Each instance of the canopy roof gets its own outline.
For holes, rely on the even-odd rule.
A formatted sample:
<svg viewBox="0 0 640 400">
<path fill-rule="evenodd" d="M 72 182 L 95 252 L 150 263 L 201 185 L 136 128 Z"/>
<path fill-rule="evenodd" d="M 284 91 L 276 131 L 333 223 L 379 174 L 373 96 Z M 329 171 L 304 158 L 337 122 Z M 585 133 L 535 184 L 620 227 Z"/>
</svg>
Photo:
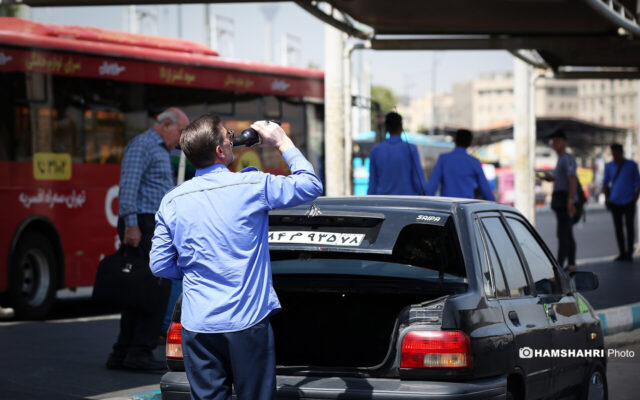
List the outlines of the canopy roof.
<svg viewBox="0 0 640 400">
<path fill-rule="evenodd" d="M 560 78 L 640 78 L 640 26 L 636 18 L 640 12 L 640 0 L 398 0 L 329 0 L 327 4 L 312 0 L 296 0 L 297 4 L 319 18 L 356 37 L 369 40 L 372 49 L 459 50 L 500 49 L 512 51 L 515 55 L 535 65 L 551 67 Z M 4 2 L 37 6 L 187 3 L 201 3 L 201 0 L 5 0 Z M 522 53 L 517 50 L 534 50 L 537 54 Z"/>
</svg>

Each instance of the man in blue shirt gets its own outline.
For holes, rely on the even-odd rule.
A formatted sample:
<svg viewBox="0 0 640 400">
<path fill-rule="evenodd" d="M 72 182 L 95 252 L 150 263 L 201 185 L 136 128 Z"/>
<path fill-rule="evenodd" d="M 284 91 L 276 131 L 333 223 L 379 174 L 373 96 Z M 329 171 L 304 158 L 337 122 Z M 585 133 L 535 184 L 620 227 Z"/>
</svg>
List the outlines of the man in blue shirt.
<svg viewBox="0 0 640 400">
<path fill-rule="evenodd" d="M 553 175 L 547 173 L 542 179 L 554 182 L 551 203 L 551 208 L 555 213 L 557 221 L 558 252 L 557 259 L 559 265 L 569 271 L 576 271 L 576 245 L 573 233 L 573 217 L 576 212 L 577 190 L 582 190 L 577 183 L 577 166 L 575 158 L 567 152 L 567 138 L 564 130 L 555 130 L 549 137 L 551 140 L 551 145 L 558 157 L 555 169 Z M 568 263 L 565 267 L 565 259 Z"/>
<path fill-rule="evenodd" d="M 373 147 L 370 154 L 370 163 L 368 195 L 424 195 L 426 183 L 419 156 L 416 146 L 402 140 L 401 135 L 403 131 L 401 116 L 393 111 L 386 115 L 385 122 L 385 127 L 390 136 L 386 141 L 378 144 Z"/>
<path fill-rule="evenodd" d="M 619 254 L 615 261 L 632 261 L 633 249 L 635 230 L 635 220 L 636 204 L 640 191 L 640 175 L 638 170 L 638 166 L 634 161 L 623 158 L 623 147 L 619 144 L 612 144 L 610 147 L 612 152 L 613 160 L 605 165 L 603 184 L 602 190 L 605 195 L 607 207 L 611 212 L 613 218 L 617 241 L 619 249 Z M 626 233 L 626 243 L 623 231 L 623 218 L 625 219 Z"/>
<path fill-rule="evenodd" d="M 125 149 L 121 167 L 119 191 L 119 207 L 118 232 L 121 241 L 124 245 L 139 248 L 144 257 L 148 258 L 155 224 L 154 217 L 163 196 L 175 186 L 172 172 L 169 151 L 177 146 L 181 132 L 190 121 L 183 111 L 177 108 L 169 108 L 157 116 L 156 123 L 147 132 L 137 136 L 131 140 Z M 156 347 L 167 302 L 158 305 L 156 312 L 145 312 L 134 310 L 122 311 L 119 336 L 105 365 L 110 369 L 166 370 L 165 362 L 157 360 L 152 356 L 152 350 Z M 163 282 L 162 290 L 166 292 L 167 300 L 169 282 Z"/>
<path fill-rule="evenodd" d="M 471 145 L 472 139 L 472 134 L 469 130 L 461 129 L 456 132 L 455 143 L 456 147 L 451 152 L 442 154 L 439 156 L 426 188 L 426 194 L 430 196 L 435 195 L 440 186 L 440 196 L 450 197 L 469 198 L 475 198 L 475 190 L 478 189 L 482 197 L 486 200 L 496 201 L 482 169 L 481 163 L 474 157 L 467 153 L 467 148 Z"/>
<path fill-rule="evenodd" d="M 173 190 L 164 197 L 156 216 L 156 227 L 151 254 L 151 269 L 156 276 L 183 280 L 182 327 L 182 344 L 186 372 L 190 385 L 192 399 L 231 400 L 232 385 L 239 400 L 276 399 L 274 338 L 268 318 L 280 309 L 280 303 L 273 288 L 268 243 L 268 210 L 292 206 L 315 199 L 322 191 L 322 185 L 311 165 L 277 124 L 261 121 L 251 125 L 262 137 L 263 145 L 278 148 L 291 170 L 290 176 L 277 176 L 260 172 L 251 166 L 237 174 L 226 169 L 233 160 L 231 140 L 233 134 L 226 130 L 218 116 L 206 114 L 193 122 L 186 128 L 180 140 L 181 147 L 189 161 L 197 168 L 195 177 Z"/>
</svg>

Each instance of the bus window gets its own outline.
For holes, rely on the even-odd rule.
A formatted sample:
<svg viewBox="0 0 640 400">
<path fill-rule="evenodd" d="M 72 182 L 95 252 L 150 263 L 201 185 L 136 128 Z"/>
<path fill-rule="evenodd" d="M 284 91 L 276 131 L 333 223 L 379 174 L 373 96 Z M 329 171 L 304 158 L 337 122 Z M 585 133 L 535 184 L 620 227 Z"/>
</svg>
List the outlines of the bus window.
<svg viewBox="0 0 640 400">
<path fill-rule="evenodd" d="M 86 110 L 84 115 L 85 129 L 85 162 L 90 163 L 106 164 L 111 163 L 120 163 L 122 159 L 125 142 L 124 137 L 124 114 L 118 111 Z"/>
<path fill-rule="evenodd" d="M 273 96 L 264 96 L 264 110 L 263 112 L 265 119 L 269 119 L 282 120 L 282 116 L 281 103 L 277 97 Z"/>
</svg>

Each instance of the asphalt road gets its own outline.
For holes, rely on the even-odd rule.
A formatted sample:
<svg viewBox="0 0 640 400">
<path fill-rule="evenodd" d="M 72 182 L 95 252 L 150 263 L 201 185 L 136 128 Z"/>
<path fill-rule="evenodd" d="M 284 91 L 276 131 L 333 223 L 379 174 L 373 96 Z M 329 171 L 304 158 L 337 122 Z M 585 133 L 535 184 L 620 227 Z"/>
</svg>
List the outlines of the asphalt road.
<svg viewBox="0 0 640 400">
<path fill-rule="evenodd" d="M 118 330 L 118 316 L 113 314 L 96 316 L 89 302 L 85 300 L 60 302 L 51 320 L 31 322 L 0 322 L 0 400 L 67 400 L 71 399 L 132 400 L 160 400 L 158 383 L 161 375 L 121 371 L 109 371 L 104 368 L 104 362 Z M 608 379 L 611 400 L 636 400 L 640 391 L 640 382 L 637 378 L 637 371 L 640 366 L 640 330 L 622 335 L 622 340 L 612 343 L 607 342 L 607 347 L 621 351 L 630 350 L 634 352 L 634 358 L 610 357 L 608 363 Z"/>
<path fill-rule="evenodd" d="M 587 209 L 586 216 L 586 220 L 574 225 L 574 237 L 576 241 L 576 256 L 578 260 L 589 260 L 596 259 L 608 256 L 616 256 L 618 251 L 612 219 L 610 213 L 603 208 Z M 553 254 L 557 254 L 556 221 L 554 212 L 549 210 L 545 210 L 536 212 L 536 228 L 551 250 Z"/>
</svg>

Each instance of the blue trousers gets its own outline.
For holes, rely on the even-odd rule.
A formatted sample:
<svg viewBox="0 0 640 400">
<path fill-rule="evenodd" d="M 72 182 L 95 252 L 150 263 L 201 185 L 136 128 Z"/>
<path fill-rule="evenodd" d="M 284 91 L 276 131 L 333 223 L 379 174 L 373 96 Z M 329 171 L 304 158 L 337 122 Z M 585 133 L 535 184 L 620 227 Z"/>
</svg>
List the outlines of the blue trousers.
<svg viewBox="0 0 640 400">
<path fill-rule="evenodd" d="M 182 345 L 186 372 L 191 390 L 191 399 L 196 400 L 231 400 L 232 392 L 232 383 L 238 400 L 276 400 L 275 353 L 273 332 L 268 317 L 259 323 L 242 331 L 223 333 L 198 333 L 182 329 Z"/>
</svg>

